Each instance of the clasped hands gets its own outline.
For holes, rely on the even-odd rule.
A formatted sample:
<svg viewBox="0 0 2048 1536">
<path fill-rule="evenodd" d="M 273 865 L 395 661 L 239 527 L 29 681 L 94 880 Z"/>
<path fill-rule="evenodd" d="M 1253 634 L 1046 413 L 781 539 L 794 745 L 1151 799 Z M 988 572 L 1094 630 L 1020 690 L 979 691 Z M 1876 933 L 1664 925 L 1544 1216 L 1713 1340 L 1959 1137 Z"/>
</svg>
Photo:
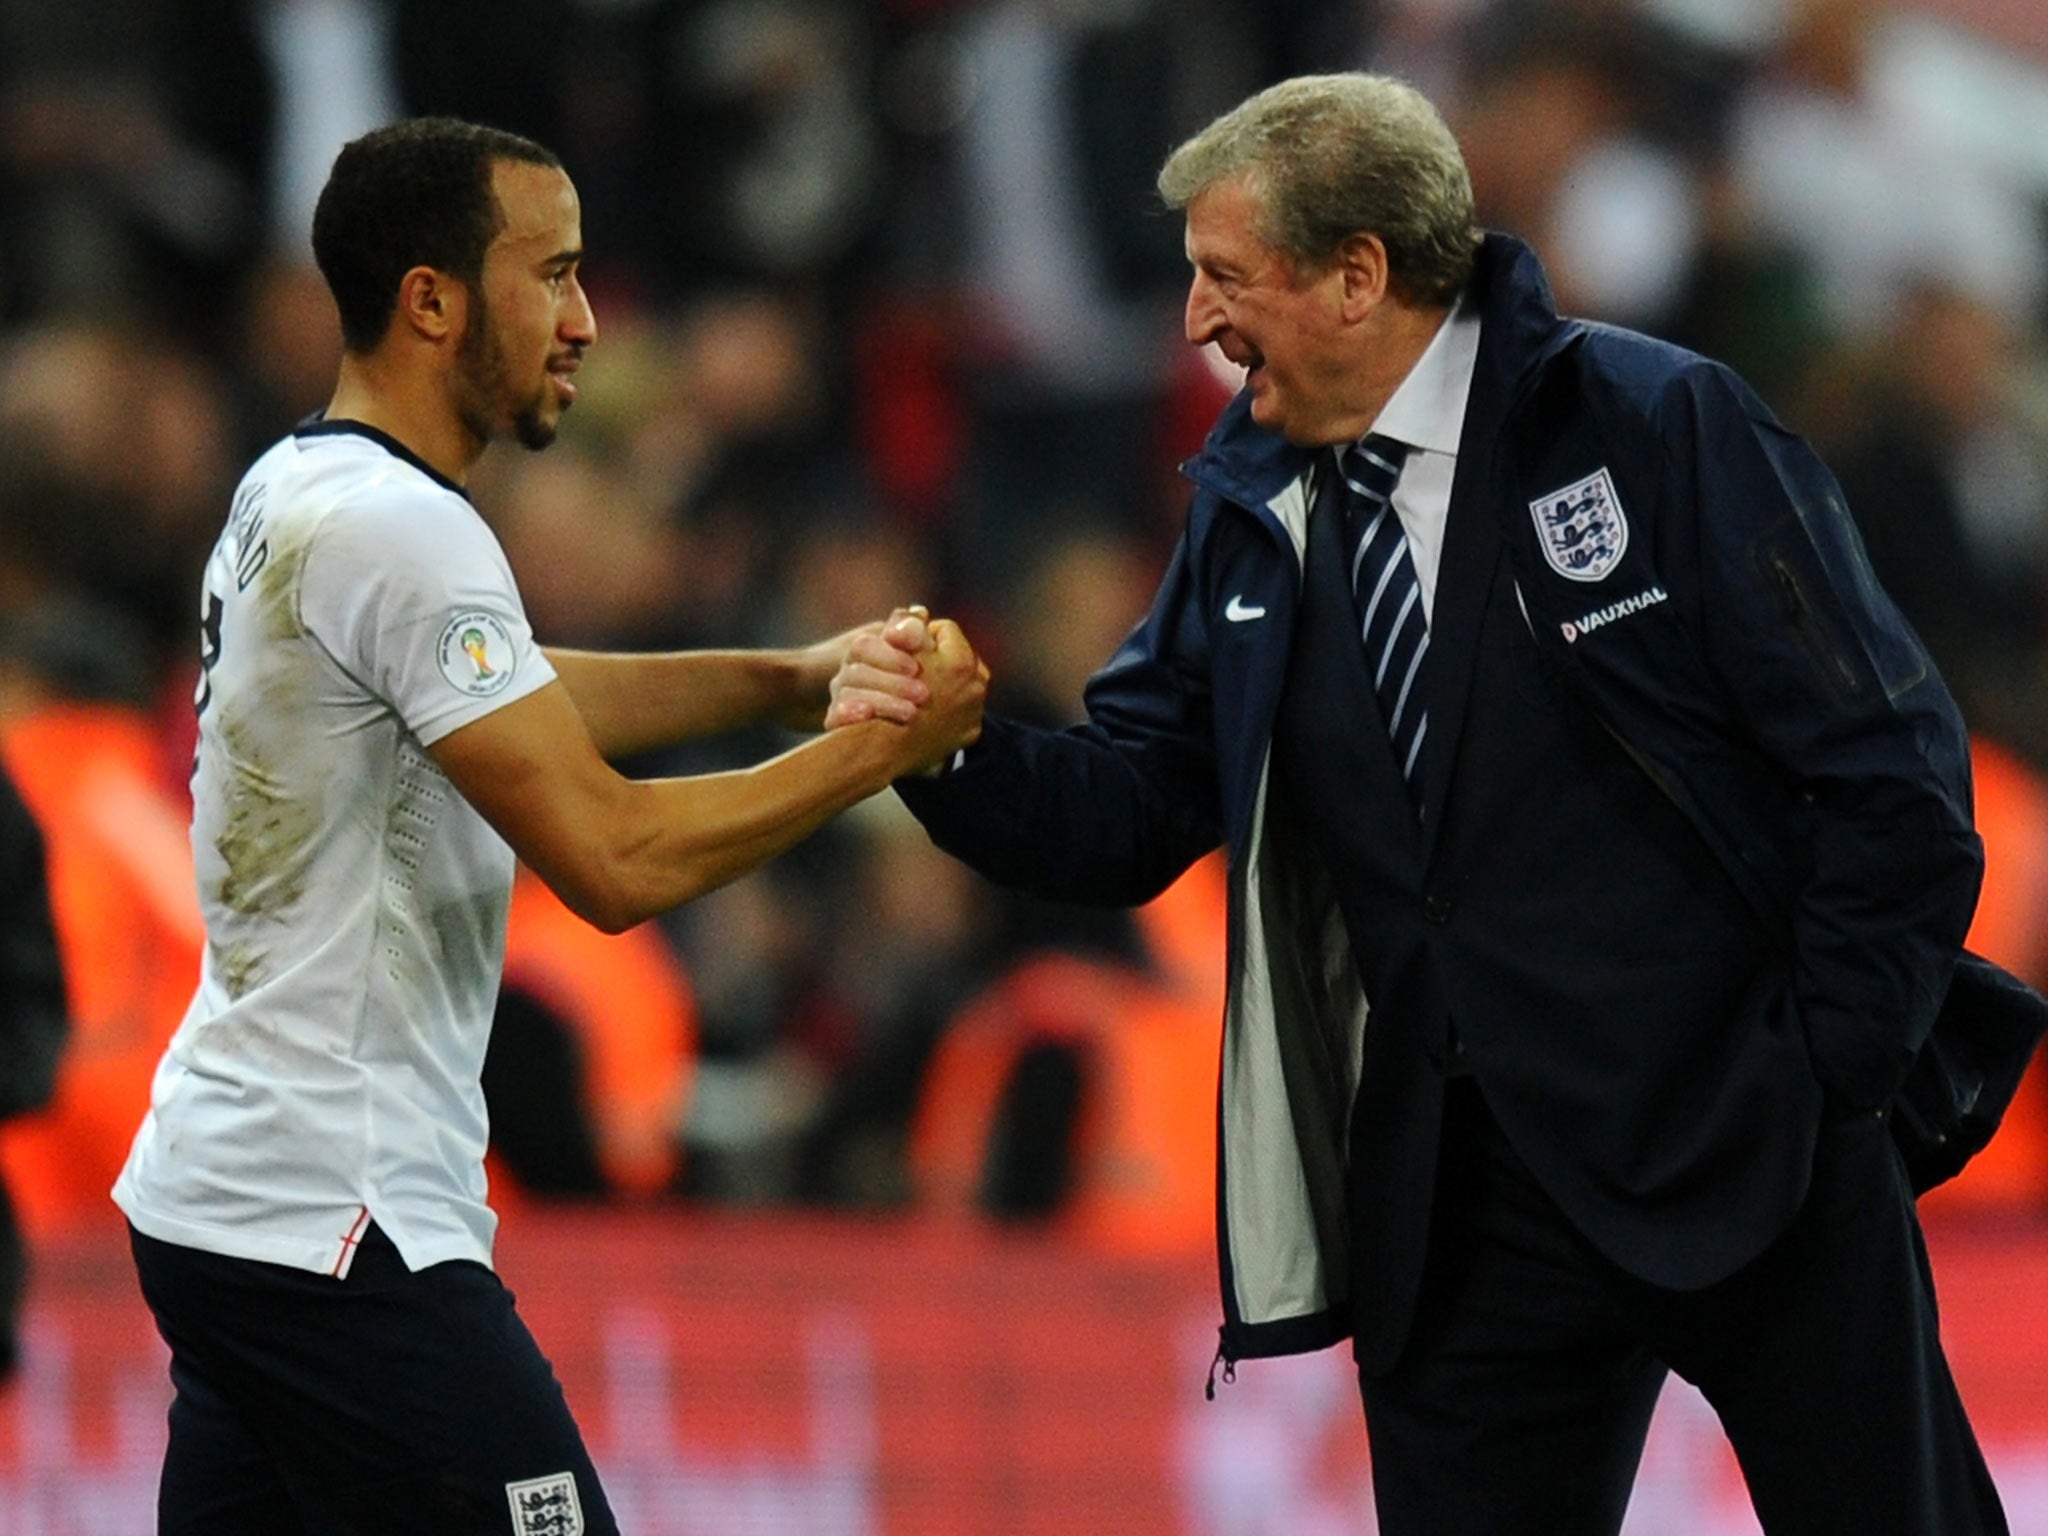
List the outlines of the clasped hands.
<svg viewBox="0 0 2048 1536">
<path fill-rule="evenodd" d="M 956 752 L 978 738 L 989 673 L 955 622 L 932 618 L 921 604 L 896 609 L 886 621 L 858 629 L 847 636 L 844 659 L 829 685 L 830 702 L 823 722 L 828 730 L 871 720 L 891 721 L 925 738 L 938 750 L 920 755 L 915 771 L 935 774 Z"/>
</svg>

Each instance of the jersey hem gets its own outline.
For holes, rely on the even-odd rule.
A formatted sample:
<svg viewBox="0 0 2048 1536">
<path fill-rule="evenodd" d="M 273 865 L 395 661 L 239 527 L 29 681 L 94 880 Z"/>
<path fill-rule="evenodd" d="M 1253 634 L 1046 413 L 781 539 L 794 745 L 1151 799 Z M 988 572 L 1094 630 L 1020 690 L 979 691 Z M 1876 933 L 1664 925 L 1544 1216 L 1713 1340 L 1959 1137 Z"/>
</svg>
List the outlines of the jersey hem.
<svg viewBox="0 0 2048 1536">
<path fill-rule="evenodd" d="M 114 1202 L 135 1229 L 151 1239 L 226 1257 L 273 1264 L 334 1278 L 344 1232 L 362 1233 L 357 1225 L 363 1204 L 335 1208 L 333 1237 L 320 1241 L 214 1226 L 154 1210 L 118 1183 L 113 1193 Z M 371 1217 L 386 1233 L 409 1270 L 416 1272 L 440 1261 L 466 1260 L 493 1268 L 490 1246 L 444 1237 L 424 1243 L 405 1239 L 372 1213 Z"/>
</svg>

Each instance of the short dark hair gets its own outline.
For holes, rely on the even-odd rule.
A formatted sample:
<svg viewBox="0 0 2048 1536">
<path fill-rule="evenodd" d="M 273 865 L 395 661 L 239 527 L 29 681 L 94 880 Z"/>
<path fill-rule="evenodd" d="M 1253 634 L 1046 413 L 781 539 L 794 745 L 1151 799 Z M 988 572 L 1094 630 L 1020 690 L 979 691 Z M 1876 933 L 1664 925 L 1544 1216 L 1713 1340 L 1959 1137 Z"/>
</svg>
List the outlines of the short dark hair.
<svg viewBox="0 0 2048 1536">
<path fill-rule="evenodd" d="M 493 169 L 499 161 L 515 161 L 561 169 L 561 162 L 551 151 L 519 135 L 449 117 L 420 117 L 378 128 L 346 144 L 337 156 L 315 208 L 312 229 L 313 254 L 337 304 L 345 347 L 360 354 L 380 343 L 397 302 L 399 281 L 413 266 L 430 266 L 472 285 L 480 281 L 485 253 L 503 224 L 493 187 Z"/>
</svg>

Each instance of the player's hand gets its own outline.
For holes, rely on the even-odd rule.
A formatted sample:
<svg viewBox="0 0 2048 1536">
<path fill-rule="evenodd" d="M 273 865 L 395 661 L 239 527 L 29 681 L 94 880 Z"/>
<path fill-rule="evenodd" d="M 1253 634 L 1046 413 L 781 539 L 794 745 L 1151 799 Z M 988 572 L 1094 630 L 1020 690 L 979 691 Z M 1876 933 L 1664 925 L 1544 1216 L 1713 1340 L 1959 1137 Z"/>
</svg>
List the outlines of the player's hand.
<svg viewBox="0 0 2048 1536">
<path fill-rule="evenodd" d="M 852 631 L 845 638 L 845 656 L 829 685 L 829 703 L 824 722 L 827 730 L 876 718 L 908 725 L 932 698 L 932 689 L 923 675 L 923 658 L 933 648 L 933 624 L 922 604 L 896 610 L 888 620 Z"/>
<path fill-rule="evenodd" d="M 930 697 L 906 726 L 908 764 L 905 773 L 936 773 L 957 752 L 980 737 L 989 673 L 955 623 L 943 619 L 920 623 L 926 638 L 925 648 L 917 654 L 922 679 L 929 685 Z"/>
</svg>

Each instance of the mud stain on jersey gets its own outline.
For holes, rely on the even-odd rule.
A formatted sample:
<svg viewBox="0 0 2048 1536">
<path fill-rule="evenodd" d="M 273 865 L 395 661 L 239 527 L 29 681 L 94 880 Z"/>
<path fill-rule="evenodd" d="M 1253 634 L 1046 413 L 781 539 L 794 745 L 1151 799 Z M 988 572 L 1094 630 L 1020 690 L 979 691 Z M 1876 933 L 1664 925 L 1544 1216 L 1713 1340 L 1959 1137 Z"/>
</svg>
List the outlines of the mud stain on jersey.
<svg viewBox="0 0 2048 1536">
<path fill-rule="evenodd" d="M 271 644 L 300 640 L 306 635 L 299 604 L 301 583 L 311 544 L 310 537 L 301 536 L 275 547 L 261 571 L 258 598 L 263 642 Z"/>
<path fill-rule="evenodd" d="M 299 605 L 300 585 L 310 544 L 306 537 L 270 543 L 267 560 L 253 571 L 255 611 L 247 640 L 260 648 L 254 690 L 221 711 L 218 723 L 221 811 L 215 847 L 224 866 L 217 897 L 225 909 L 246 916 L 276 916 L 297 904 L 304 895 L 311 847 L 321 825 L 321 793 L 306 768 L 319 769 L 302 744 L 281 740 L 283 733 L 307 728 L 312 688 Z M 261 956 L 245 949 L 233 967 L 243 991 L 254 982 Z M 232 996 L 240 993 L 223 972 Z M 232 951 L 221 956 L 224 962 L 238 959 Z"/>
<path fill-rule="evenodd" d="M 318 808 L 297 797 L 270 771 L 247 723 L 235 716 L 220 720 L 220 741 L 227 782 L 223 787 L 225 804 L 215 846 L 224 866 L 217 898 L 227 909 L 247 916 L 291 907 L 303 896 L 308 847 L 319 826 Z"/>
<path fill-rule="evenodd" d="M 231 1001 L 238 1001 L 262 981 L 265 957 L 245 944 L 214 945 L 211 953 L 212 973 Z"/>
<path fill-rule="evenodd" d="M 502 971 L 504 937 L 508 920 L 510 889 L 486 890 L 435 906 L 428 916 L 441 971 L 454 995 L 484 995 L 497 983 Z"/>
</svg>

